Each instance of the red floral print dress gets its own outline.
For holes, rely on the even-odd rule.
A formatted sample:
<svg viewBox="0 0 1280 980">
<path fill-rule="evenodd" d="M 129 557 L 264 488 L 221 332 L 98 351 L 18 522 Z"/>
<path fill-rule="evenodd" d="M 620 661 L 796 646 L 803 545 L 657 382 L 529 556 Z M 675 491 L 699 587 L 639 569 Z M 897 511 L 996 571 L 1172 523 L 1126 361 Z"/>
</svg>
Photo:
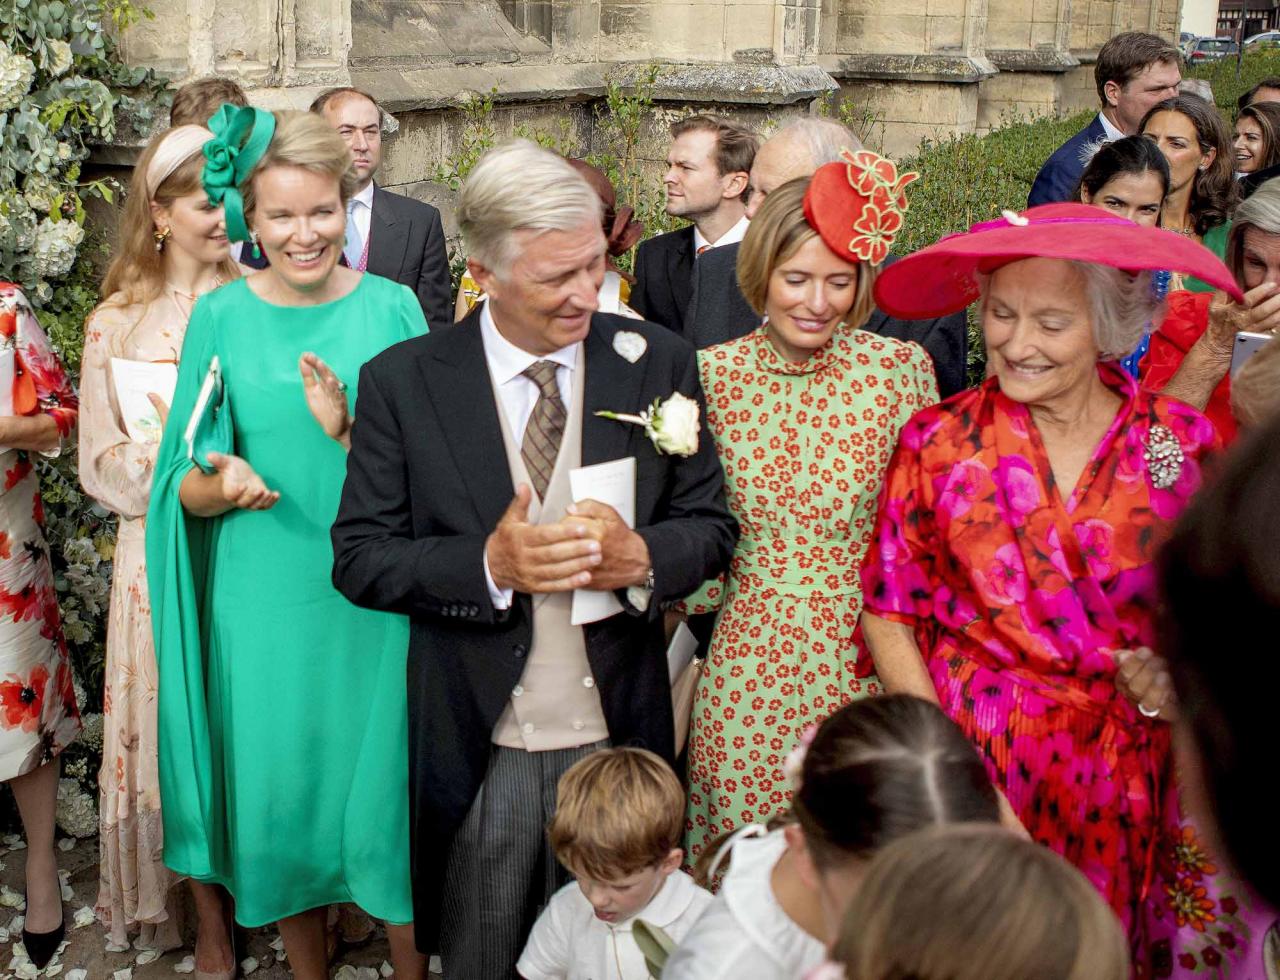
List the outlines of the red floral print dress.
<svg viewBox="0 0 1280 980">
<path fill-rule="evenodd" d="M 28 773 L 58 755 L 79 734 L 80 726 L 69 659 L 61 631 L 58 606 L 43 525 L 43 511 L 37 476 L 26 452 L 0 447 L 0 624 L 0 782 Z M 36 396 L 29 413 L 45 413 L 53 417 L 64 440 L 71 434 L 77 415 L 77 397 L 23 294 L 16 286 L 0 282 L 0 352 L 13 353 Z"/>
<path fill-rule="evenodd" d="M 690 613 L 721 609 L 695 698 L 689 744 L 688 854 L 693 860 L 709 840 L 784 809 L 789 794 L 782 764 L 803 730 L 851 700 L 878 692 L 878 682 L 853 641 L 861 606 L 858 567 L 871 537 L 879 485 L 904 422 L 938 398 L 931 361 L 921 347 L 859 330 L 839 329 L 828 345 L 798 364 L 780 358 L 763 327 L 741 339 L 698 351 L 701 380 L 707 399 L 707 421 L 725 471 L 728 502 L 742 529 L 725 584 L 711 583 L 685 603 Z"/>
<path fill-rule="evenodd" d="M 1154 391 L 1161 391 L 1171 381 L 1190 349 L 1207 329 L 1209 309 L 1214 293 L 1175 291 L 1168 294 L 1165 318 L 1151 336 L 1150 346 L 1139 367 L 1141 384 Z M 1211 394 L 1204 413 L 1213 424 L 1224 443 L 1229 444 L 1237 437 L 1237 425 L 1230 406 L 1230 377 L 1225 375 Z"/>
<path fill-rule="evenodd" d="M 1136 976 L 1218 976 L 1261 977 L 1259 945 L 1271 915 L 1224 875 L 1178 807 L 1168 724 L 1144 718 L 1116 686 L 1113 651 L 1153 645 L 1155 578 L 1152 560 L 1174 521 L 1202 481 L 1204 460 L 1219 444 L 1211 422 L 1188 405 L 1144 391 L 1115 364 L 1101 364 L 1100 377 L 1124 402 L 1068 498 L 1056 487 L 1047 454 L 1027 407 L 1003 396 L 995 378 L 909 420 L 885 480 L 877 528 L 862 571 L 865 608 L 885 619 L 911 625 L 944 709 L 974 741 L 992 776 L 1033 838 L 1065 856 L 1095 884 L 1125 925 L 1133 941 Z M 1172 485 L 1158 486 L 1143 457 L 1153 432 L 1179 443 L 1185 458 Z"/>
</svg>

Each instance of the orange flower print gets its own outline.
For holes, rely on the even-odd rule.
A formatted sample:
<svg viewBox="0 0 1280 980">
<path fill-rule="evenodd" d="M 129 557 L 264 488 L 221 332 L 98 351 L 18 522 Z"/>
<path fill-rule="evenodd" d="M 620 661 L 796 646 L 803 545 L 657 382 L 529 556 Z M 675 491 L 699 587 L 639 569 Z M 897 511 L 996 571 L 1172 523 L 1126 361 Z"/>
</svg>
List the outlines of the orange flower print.
<svg viewBox="0 0 1280 980">
<path fill-rule="evenodd" d="M 11 539 L 8 533 L 0 530 L 0 560 L 8 560 L 11 556 Z"/>
<path fill-rule="evenodd" d="M 896 234 L 902 227 L 902 217 L 899 212 L 892 210 L 881 210 L 869 204 L 854 225 L 855 236 L 850 241 L 849 250 L 865 261 L 878 265 L 886 258 Z"/>
<path fill-rule="evenodd" d="M 1208 896 L 1206 886 L 1197 883 L 1194 879 L 1179 877 L 1174 884 L 1165 887 L 1170 899 L 1170 907 L 1174 913 L 1178 927 L 1183 928 L 1189 925 L 1197 932 L 1204 932 L 1207 924 L 1216 921 L 1215 902 Z"/>
<path fill-rule="evenodd" d="M 1216 874 L 1218 869 L 1197 837 L 1194 828 L 1190 826 L 1184 826 L 1174 845 L 1174 855 L 1177 867 L 1177 873 L 1179 877 L 1185 876 L 1192 880 L 1199 881 L 1204 877 Z"/>
<path fill-rule="evenodd" d="M 27 732 L 35 732 L 40 722 L 49 674 L 45 666 L 37 665 L 27 679 L 11 673 L 6 681 L 0 682 L 0 724 L 7 728 L 19 728 Z"/>
</svg>

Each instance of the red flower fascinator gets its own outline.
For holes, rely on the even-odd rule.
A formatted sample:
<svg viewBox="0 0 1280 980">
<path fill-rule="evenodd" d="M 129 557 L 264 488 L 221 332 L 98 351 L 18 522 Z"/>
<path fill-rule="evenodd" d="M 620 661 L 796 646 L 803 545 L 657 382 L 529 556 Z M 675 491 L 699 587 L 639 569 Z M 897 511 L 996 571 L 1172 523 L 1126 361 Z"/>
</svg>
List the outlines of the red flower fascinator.
<svg viewBox="0 0 1280 980">
<path fill-rule="evenodd" d="M 814 173 L 804 198 L 804 211 L 807 220 L 834 253 L 853 262 L 868 262 L 876 266 L 883 262 L 902 227 L 908 205 L 905 188 L 920 176 L 913 172 L 899 174 L 895 162 L 868 150 L 853 151 L 846 149 L 841 153 L 841 160 L 823 165 Z"/>
</svg>

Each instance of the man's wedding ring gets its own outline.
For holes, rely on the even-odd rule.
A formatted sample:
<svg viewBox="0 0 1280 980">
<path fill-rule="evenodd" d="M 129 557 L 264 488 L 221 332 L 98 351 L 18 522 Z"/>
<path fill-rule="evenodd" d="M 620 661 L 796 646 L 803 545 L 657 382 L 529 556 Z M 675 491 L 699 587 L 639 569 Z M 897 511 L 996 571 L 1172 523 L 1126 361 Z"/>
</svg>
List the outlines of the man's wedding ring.
<svg viewBox="0 0 1280 980">
<path fill-rule="evenodd" d="M 337 390 L 341 393 L 345 393 L 348 389 L 347 383 L 340 381 L 337 386 Z"/>
<path fill-rule="evenodd" d="M 1158 717 L 1160 713 L 1160 709 L 1151 709 L 1139 702 L 1137 706 L 1140 713 L 1147 718 L 1154 719 Z"/>
</svg>

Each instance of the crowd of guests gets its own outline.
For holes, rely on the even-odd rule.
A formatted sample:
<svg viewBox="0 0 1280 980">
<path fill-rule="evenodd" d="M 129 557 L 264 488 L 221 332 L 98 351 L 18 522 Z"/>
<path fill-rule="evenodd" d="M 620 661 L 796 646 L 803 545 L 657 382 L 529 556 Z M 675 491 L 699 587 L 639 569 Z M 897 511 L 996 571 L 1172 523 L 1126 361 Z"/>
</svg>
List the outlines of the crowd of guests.
<svg viewBox="0 0 1280 980">
<path fill-rule="evenodd" d="M 1280 215 L 1278 83 L 1242 100 L 1234 138 L 1212 104 L 1179 90 L 1178 52 L 1156 36 L 1128 32 L 1099 52 L 1099 117 L 1046 162 L 1029 206 L 899 258 L 891 254 L 917 179 L 828 119 L 799 118 L 766 138 L 709 114 L 674 123 L 664 179 L 669 214 L 689 224 L 650 239 L 600 169 L 516 139 L 486 152 L 463 185 L 457 210 L 468 270 L 454 299 L 439 211 L 378 186 L 385 115 L 371 95 L 346 87 L 323 93 L 306 113 L 257 111 L 232 82 L 202 79 L 176 92 L 171 123 L 139 157 L 74 392 L 20 291 L 0 290 L 0 354 L 12 352 L 12 408 L 0 421 L 7 483 L 0 497 L 0 753 L 27 832 L 26 953 L 43 968 L 64 936 L 53 836 L 59 753 L 80 730 L 30 455 L 59 453 L 77 426 L 85 491 L 120 517 L 106 653 L 98 915 L 112 943 L 167 950 L 184 943 L 182 887 L 191 890 L 198 980 L 237 976 L 236 924 L 278 926 L 295 977 L 326 978 L 340 933 L 384 921 L 396 977 L 423 978 L 435 952 L 448 978 L 1066 978 L 1280 975 L 1280 857 L 1255 785 L 1268 764 L 1273 666 L 1239 667 L 1216 655 L 1222 635 L 1265 636 L 1280 609 L 1276 497 L 1280 489 Z M 966 388 L 966 309 L 978 304 L 988 379 Z M 123 380 L 138 365 L 176 374 L 173 391 L 131 390 Z M 700 653 L 684 671 L 670 667 L 668 645 Z"/>
</svg>

